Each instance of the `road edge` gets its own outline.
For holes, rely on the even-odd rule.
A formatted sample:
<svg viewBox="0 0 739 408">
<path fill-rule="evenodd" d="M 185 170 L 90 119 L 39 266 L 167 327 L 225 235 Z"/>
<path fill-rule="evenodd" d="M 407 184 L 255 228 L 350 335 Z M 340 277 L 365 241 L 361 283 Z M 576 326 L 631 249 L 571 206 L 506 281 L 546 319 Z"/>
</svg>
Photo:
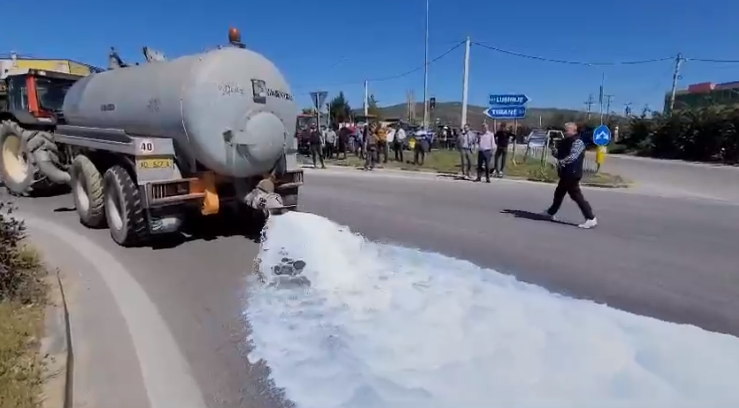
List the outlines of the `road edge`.
<svg viewBox="0 0 739 408">
<path fill-rule="evenodd" d="M 43 379 L 42 404 L 43 408 L 72 408 L 73 352 L 71 338 L 71 329 L 67 304 L 63 286 L 61 274 L 58 268 L 54 268 L 46 278 L 49 290 L 48 297 L 48 303 L 45 308 L 45 314 L 44 337 L 41 341 L 40 354 L 44 366 Z"/>
<path fill-rule="evenodd" d="M 456 173 L 422 170 L 409 170 L 382 168 L 376 168 L 374 171 L 381 173 L 396 174 L 400 174 L 419 177 L 436 178 L 449 178 L 460 177 L 462 173 Z M 635 182 L 623 178 L 624 182 L 610 184 L 598 182 L 593 182 L 583 181 L 580 185 L 600 189 L 629 189 L 635 186 Z M 520 181 L 546 185 L 557 184 L 556 180 L 549 181 L 543 180 L 539 180 L 529 177 L 516 177 L 506 176 L 505 179 L 511 181 Z M 325 166 L 328 169 L 345 171 L 350 172 L 353 170 L 367 173 L 363 169 L 356 167 L 331 164 Z M 312 166 L 303 164 L 302 166 L 303 170 L 308 169 L 314 170 Z"/>
</svg>

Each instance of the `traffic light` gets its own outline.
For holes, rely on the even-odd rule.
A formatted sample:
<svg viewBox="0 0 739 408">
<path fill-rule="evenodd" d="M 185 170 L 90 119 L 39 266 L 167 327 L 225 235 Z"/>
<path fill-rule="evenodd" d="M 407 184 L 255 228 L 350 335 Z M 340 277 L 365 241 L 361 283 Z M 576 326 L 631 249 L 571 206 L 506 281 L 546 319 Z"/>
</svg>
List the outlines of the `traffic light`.
<svg viewBox="0 0 739 408">
<path fill-rule="evenodd" d="M 431 97 L 429 101 L 429 106 L 431 110 L 434 110 L 436 105 L 436 99 L 435 97 Z"/>
</svg>

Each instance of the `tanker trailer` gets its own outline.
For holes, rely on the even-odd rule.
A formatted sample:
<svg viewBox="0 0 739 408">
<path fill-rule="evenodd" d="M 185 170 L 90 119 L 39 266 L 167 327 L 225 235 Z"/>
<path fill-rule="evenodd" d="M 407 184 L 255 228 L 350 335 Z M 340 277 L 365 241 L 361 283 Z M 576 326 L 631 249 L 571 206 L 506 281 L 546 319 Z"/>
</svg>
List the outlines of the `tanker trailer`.
<svg viewBox="0 0 739 408">
<path fill-rule="evenodd" d="M 178 231 L 185 216 L 195 210 L 206 216 L 216 214 L 229 207 L 238 211 L 258 211 L 266 216 L 297 208 L 298 189 L 303 181 L 303 171 L 298 169 L 294 136 L 297 108 L 284 77 L 270 61 L 240 44 L 238 33 L 230 30 L 230 46 L 169 60 L 151 58 L 145 47 L 148 63 L 137 65 L 110 64 L 118 68 L 80 78 L 65 93 L 61 109 L 44 105 L 41 95 L 33 124 L 27 117 L 6 119 L 0 129 L 0 144 L 3 148 L 1 170 L 7 187 L 16 194 L 23 194 L 39 179 L 70 185 L 80 221 L 90 228 L 108 227 L 114 241 L 123 246 L 140 244 L 153 235 Z M 21 140 L 15 144 L 16 160 L 6 154 L 5 141 Z M 19 162 L 25 171 L 13 171 Z"/>
</svg>

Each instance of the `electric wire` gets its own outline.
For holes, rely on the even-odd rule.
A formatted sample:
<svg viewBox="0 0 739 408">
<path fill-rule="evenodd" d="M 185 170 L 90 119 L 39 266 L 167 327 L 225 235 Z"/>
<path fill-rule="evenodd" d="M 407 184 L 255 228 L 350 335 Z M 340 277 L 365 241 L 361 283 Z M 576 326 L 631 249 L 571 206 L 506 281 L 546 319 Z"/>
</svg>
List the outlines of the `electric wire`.
<svg viewBox="0 0 739 408">
<path fill-rule="evenodd" d="M 412 74 L 422 70 L 424 67 L 429 66 L 445 57 L 466 43 L 466 41 L 462 41 L 457 43 L 446 51 L 430 60 L 426 63 L 410 70 L 394 75 L 390 76 L 366 79 L 366 81 L 372 83 L 383 82 L 398 79 Z M 356 81 L 352 81 L 329 85 L 324 85 L 328 87 L 334 87 L 363 84 L 365 80 L 360 80 Z M 307 88 L 309 86 L 297 86 L 293 88 L 295 89 Z"/>
<path fill-rule="evenodd" d="M 636 65 L 660 62 L 674 60 L 676 57 L 667 57 L 645 60 L 610 62 L 591 62 L 567 60 L 549 58 L 538 56 L 521 53 L 503 49 L 478 42 L 472 42 L 472 44 L 486 49 L 513 56 L 547 62 L 571 65 L 594 66 L 609 66 L 632 65 Z"/>
</svg>

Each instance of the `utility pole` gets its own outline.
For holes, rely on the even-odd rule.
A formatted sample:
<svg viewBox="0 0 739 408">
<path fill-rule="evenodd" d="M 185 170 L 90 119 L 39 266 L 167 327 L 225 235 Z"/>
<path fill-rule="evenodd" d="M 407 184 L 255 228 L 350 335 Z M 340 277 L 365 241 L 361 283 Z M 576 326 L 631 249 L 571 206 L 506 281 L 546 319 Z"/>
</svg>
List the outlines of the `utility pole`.
<svg viewBox="0 0 739 408">
<path fill-rule="evenodd" d="M 429 0 L 426 0 L 425 4 L 426 8 L 425 13 L 425 36 L 424 59 L 424 84 L 423 97 L 424 101 L 423 124 L 423 130 L 427 129 L 428 125 L 428 120 L 429 112 L 427 95 L 428 97 L 428 64 L 429 42 Z"/>
<path fill-rule="evenodd" d="M 471 43 L 469 35 L 466 39 L 465 48 L 464 64 L 463 79 L 463 87 L 462 108 L 460 129 L 462 129 L 467 122 L 468 106 L 469 75 L 469 71 L 470 53 Z"/>
<path fill-rule="evenodd" d="M 602 78 L 599 92 L 600 118 L 600 122 L 601 126 L 603 124 L 603 120 L 604 96 L 604 88 L 605 74 L 603 71 L 602 76 Z"/>
<path fill-rule="evenodd" d="M 367 116 L 369 115 L 368 105 L 369 99 L 368 84 L 368 80 L 364 80 L 364 112 L 365 120 L 367 120 Z"/>
<path fill-rule="evenodd" d="M 674 68 L 672 86 L 670 99 L 669 110 L 670 115 L 673 112 L 676 96 L 677 87 L 679 78 L 680 78 L 680 74 L 679 74 L 682 63 L 684 60 L 681 53 L 678 53 L 675 60 L 675 64 Z"/>
<path fill-rule="evenodd" d="M 633 104 L 632 102 L 628 102 L 624 104 L 624 115 L 627 117 L 631 116 L 631 107 Z"/>
<path fill-rule="evenodd" d="M 610 109 L 611 103 L 614 97 L 614 95 L 604 95 L 606 99 L 606 110 L 605 108 L 606 116 L 606 120 L 609 120 L 610 118 Z"/>
<path fill-rule="evenodd" d="M 585 105 L 587 109 L 587 120 L 589 121 L 591 117 L 592 106 L 594 103 L 593 95 L 592 92 L 589 96 L 587 101 L 585 101 Z"/>
</svg>

